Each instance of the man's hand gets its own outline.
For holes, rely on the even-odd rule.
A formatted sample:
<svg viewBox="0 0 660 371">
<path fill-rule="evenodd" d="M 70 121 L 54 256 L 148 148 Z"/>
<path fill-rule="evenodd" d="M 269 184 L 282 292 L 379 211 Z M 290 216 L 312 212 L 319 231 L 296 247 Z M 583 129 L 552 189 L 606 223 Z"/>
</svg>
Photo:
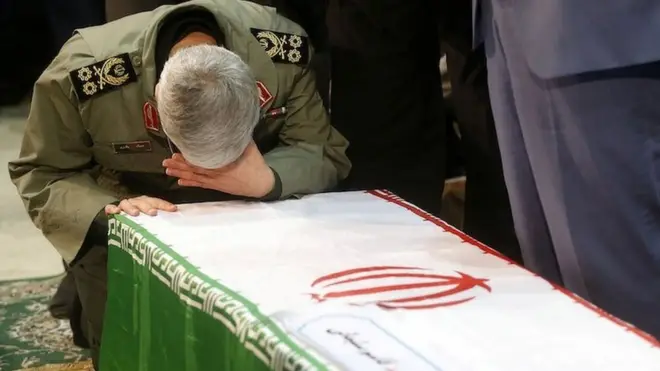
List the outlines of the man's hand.
<svg viewBox="0 0 660 371">
<path fill-rule="evenodd" d="M 105 207 L 105 213 L 109 215 L 112 214 L 117 214 L 123 211 L 124 212 L 132 216 L 137 216 L 142 213 L 152 216 L 157 215 L 158 210 L 173 212 L 177 210 L 176 205 L 160 199 L 146 196 L 137 197 L 123 200 L 117 205 L 110 204 Z"/>
<path fill-rule="evenodd" d="M 259 151 L 256 145 L 253 141 L 238 160 L 231 164 L 219 169 L 205 169 L 188 163 L 181 154 L 174 154 L 171 159 L 164 160 L 163 165 L 166 169 L 167 175 L 179 178 L 178 182 L 179 186 L 206 188 L 244 197 L 261 198 L 271 192 L 275 184 L 275 176 Z"/>
</svg>

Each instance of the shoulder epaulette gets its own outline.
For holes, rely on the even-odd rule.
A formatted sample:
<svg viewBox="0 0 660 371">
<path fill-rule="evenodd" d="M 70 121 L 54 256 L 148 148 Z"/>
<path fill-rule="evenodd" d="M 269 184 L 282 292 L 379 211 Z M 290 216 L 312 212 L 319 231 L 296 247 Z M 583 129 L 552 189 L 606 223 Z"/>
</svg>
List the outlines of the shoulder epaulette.
<svg viewBox="0 0 660 371">
<path fill-rule="evenodd" d="M 251 28 L 251 33 L 260 43 L 263 47 L 267 55 L 276 63 L 299 64 L 307 64 L 309 57 L 309 49 L 308 38 L 304 36 L 275 31 Z"/>
<path fill-rule="evenodd" d="M 137 76 L 130 60 L 129 55 L 125 53 L 104 60 L 72 71 L 69 73 L 71 81 L 79 99 L 81 102 L 108 92 L 137 81 Z"/>
</svg>

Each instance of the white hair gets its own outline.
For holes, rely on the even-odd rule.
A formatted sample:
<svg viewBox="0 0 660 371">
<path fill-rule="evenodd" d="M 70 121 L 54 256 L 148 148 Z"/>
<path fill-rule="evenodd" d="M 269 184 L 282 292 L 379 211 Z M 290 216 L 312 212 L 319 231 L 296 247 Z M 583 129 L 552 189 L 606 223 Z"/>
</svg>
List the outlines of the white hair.
<svg viewBox="0 0 660 371">
<path fill-rule="evenodd" d="M 178 50 L 166 63 L 161 74 L 156 93 L 157 106 L 164 132 L 179 149 L 186 160 L 194 165 L 209 169 L 219 168 L 227 165 L 238 159 L 250 143 L 254 129 L 258 122 L 260 114 L 259 97 L 255 79 L 249 67 L 236 54 L 222 47 L 209 45 L 197 45 Z"/>
</svg>

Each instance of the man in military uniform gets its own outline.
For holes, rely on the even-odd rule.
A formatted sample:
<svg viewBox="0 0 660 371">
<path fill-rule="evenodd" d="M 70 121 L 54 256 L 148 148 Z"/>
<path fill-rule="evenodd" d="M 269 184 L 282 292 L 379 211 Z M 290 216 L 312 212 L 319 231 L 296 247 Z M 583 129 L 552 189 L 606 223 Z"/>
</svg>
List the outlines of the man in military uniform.
<svg viewBox="0 0 660 371">
<path fill-rule="evenodd" d="M 79 345 L 91 347 L 94 362 L 98 361 L 106 293 L 107 213 L 154 214 L 159 210 L 174 211 L 177 203 L 216 200 L 232 197 L 272 200 L 329 190 L 348 174 L 351 165 L 345 155 L 348 142 L 331 127 L 321 100 L 316 92 L 314 78 L 307 65 L 311 51 L 306 32 L 298 25 L 276 14 L 273 10 L 251 3 L 233 0 L 188 2 L 130 16 L 102 26 L 78 30 L 37 81 L 20 157 L 9 164 L 10 174 L 33 220 L 69 264 L 78 299 L 70 319 Z"/>
</svg>

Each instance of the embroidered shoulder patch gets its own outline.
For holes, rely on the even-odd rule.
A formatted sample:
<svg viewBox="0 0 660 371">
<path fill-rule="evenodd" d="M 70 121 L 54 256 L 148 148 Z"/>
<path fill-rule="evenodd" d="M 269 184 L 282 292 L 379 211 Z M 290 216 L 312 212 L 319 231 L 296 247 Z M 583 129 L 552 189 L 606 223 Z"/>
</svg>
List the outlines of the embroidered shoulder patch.
<svg viewBox="0 0 660 371">
<path fill-rule="evenodd" d="M 298 35 L 261 29 L 251 28 L 251 32 L 255 38 L 259 41 L 268 56 L 276 63 L 299 64 L 306 64 L 309 59 L 309 46 L 307 37 Z"/>
<path fill-rule="evenodd" d="M 114 90 L 121 87 L 137 81 L 137 76 L 130 60 L 129 55 L 125 53 L 107 59 L 78 69 L 70 72 L 70 78 L 78 97 L 79 101 L 85 101 L 91 98 Z"/>
</svg>

